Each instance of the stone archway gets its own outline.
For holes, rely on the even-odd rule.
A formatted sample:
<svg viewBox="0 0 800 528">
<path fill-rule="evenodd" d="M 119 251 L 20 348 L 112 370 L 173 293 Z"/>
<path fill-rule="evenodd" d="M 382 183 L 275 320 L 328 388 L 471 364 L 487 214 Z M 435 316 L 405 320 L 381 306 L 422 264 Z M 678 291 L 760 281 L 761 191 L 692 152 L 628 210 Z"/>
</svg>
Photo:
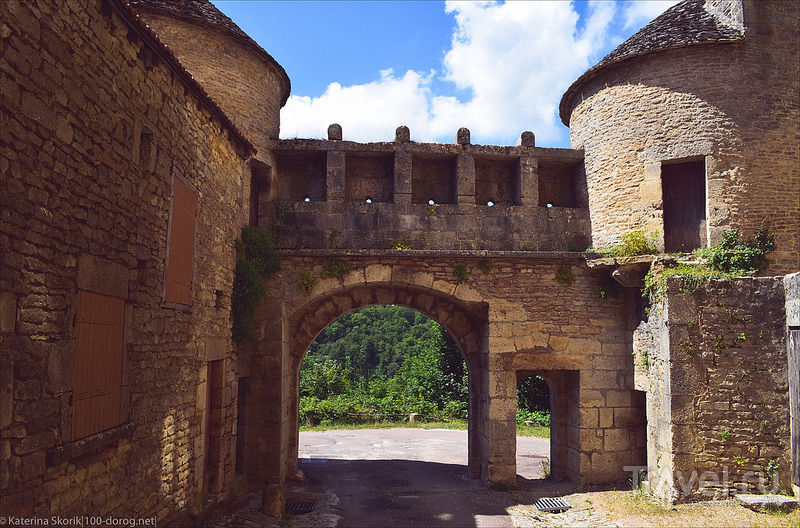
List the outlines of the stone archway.
<svg viewBox="0 0 800 528">
<path fill-rule="evenodd" d="M 311 343 L 323 329 L 342 315 L 356 309 L 372 305 L 398 305 L 414 309 L 435 320 L 445 328 L 460 348 L 469 372 L 469 404 L 468 463 L 470 478 L 487 480 L 489 474 L 488 421 L 488 309 L 485 302 L 467 301 L 437 289 L 405 282 L 363 282 L 347 285 L 339 282 L 331 289 L 317 288 L 318 294 L 289 302 L 276 298 L 264 311 L 263 328 L 264 339 L 249 351 L 246 397 L 242 406 L 238 434 L 242 437 L 239 445 L 240 469 L 252 479 L 280 483 L 297 474 L 299 408 L 299 372 L 304 357 Z"/>
<path fill-rule="evenodd" d="M 485 332 L 487 307 L 482 303 L 468 303 L 437 291 L 412 285 L 400 285 L 388 283 L 368 284 L 339 289 L 311 299 L 287 318 L 289 385 L 287 389 L 289 418 L 287 464 L 287 474 L 291 475 L 297 472 L 298 435 L 299 373 L 301 365 L 310 344 L 323 329 L 342 315 L 356 309 L 372 305 L 398 305 L 414 309 L 435 320 L 448 331 L 461 350 L 469 372 L 469 425 L 468 456 L 470 477 L 476 479 L 487 477 L 488 452 L 487 448 L 486 419 L 487 390 L 484 372 L 486 361 Z"/>
</svg>

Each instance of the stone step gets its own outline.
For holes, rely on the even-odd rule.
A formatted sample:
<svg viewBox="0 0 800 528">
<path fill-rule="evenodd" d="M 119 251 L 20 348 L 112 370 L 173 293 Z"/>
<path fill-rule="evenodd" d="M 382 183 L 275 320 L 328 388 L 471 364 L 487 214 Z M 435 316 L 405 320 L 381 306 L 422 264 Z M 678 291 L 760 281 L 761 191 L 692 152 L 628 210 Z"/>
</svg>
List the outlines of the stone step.
<svg viewBox="0 0 800 528">
<path fill-rule="evenodd" d="M 773 494 L 738 494 L 736 497 L 742 505 L 752 510 L 760 512 L 781 510 L 784 511 L 791 511 L 797 507 L 797 500 L 788 496 Z"/>
</svg>

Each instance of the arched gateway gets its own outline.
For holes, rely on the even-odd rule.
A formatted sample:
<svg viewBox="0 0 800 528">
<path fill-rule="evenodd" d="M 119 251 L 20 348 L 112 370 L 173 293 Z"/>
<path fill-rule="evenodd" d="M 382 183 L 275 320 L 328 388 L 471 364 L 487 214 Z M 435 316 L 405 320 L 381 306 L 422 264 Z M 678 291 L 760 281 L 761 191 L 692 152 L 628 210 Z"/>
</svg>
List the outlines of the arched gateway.
<svg viewBox="0 0 800 528">
<path fill-rule="evenodd" d="M 241 358 L 238 470 L 258 479 L 279 483 L 297 474 L 298 378 L 302 360 L 312 340 L 332 321 L 351 310 L 375 304 L 403 305 L 419 311 L 443 325 L 459 345 L 469 369 L 469 473 L 472 478 L 495 482 L 516 481 L 516 378 L 530 371 L 545 375 L 551 385 L 554 408 L 552 461 L 554 476 L 588 484 L 625 479 L 624 465 L 639 465 L 644 456 L 643 402 L 631 388 L 632 374 L 625 338 L 626 316 L 624 297 L 600 299 L 595 292 L 603 276 L 587 267 L 581 254 L 508 252 L 328 251 L 285 252 L 282 271 L 268 281 L 269 297 L 260 314 L 257 341 Z M 303 274 L 322 275 L 323 261 L 339 258 L 351 268 L 344 277 L 322 279 L 307 293 L 298 288 L 297 277 Z M 573 275 L 573 284 L 558 283 L 555 275 L 566 266 Z M 466 279 L 460 283 L 453 271 L 458 267 L 466 271 Z"/>
<path fill-rule="evenodd" d="M 481 375 L 486 369 L 481 367 L 485 362 L 485 346 L 481 346 L 486 336 L 487 307 L 485 303 L 464 301 L 434 289 L 421 287 L 412 283 L 374 282 L 343 287 L 312 298 L 288 318 L 290 336 L 289 357 L 290 384 L 289 388 L 291 421 L 296 424 L 298 417 L 298 374 L 305 354 L 314 338 L 329 324 L 342 315 L 354 309 L 377 304 L 401 305 L 418 310 L 443 325 L 458 345 L 463 355 L 470 374 L 469 379 L 469 464 L 471 477 L 477 478 L 486 473 L 486 434 L 484 422 L 486 400 L 480 396 L 486 392 Z M 289 430 L 289 475 L 295 470 L 298 445 L 296 427 Z"/>
</svg>

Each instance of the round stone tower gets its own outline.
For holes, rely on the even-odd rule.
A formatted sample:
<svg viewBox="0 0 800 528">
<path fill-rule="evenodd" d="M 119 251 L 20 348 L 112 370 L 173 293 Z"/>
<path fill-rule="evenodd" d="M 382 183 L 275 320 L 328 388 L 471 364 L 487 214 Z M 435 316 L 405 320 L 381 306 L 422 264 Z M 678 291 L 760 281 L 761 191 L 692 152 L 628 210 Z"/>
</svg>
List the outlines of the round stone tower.
<svg viewBox="0 0 800 528">
<path fill-rule="evenodd" d="M 562 121 L 570 127 L 571 148 L 584 149 L 594 247 L 608 247 L 627 232 L 640 229 L 655 233 L 666 252 L 685 251 L 718 243 L 723 232 L 738 227 L 744 236 L 752 235 L 764 220 L 776 234 L 776 249 L 770 256 L 770 273 L 791 272 L 800 268 L 800 113 L 800 67 L 797 60 L 800 5 L 796 2 L 763 2 L 748 0 L 688 0 L 670 8 L 580 77 L 564 94 L 560 107 Z"/>
<path fill-rule="evenodd" d="M 170 48 L 185 68 L 191 73 L 258 150 L 257 160 L 271 165 L 269 158 L 269 144 L 279 136 L 281 107 L 286 103 L 290 92 L 290 81 L 285 71 L 277 62 L 230 19 L 207 0 L 131 0 L 131 4 L 139 15 L 153 30 L 161 41 Z"/>
</svg>

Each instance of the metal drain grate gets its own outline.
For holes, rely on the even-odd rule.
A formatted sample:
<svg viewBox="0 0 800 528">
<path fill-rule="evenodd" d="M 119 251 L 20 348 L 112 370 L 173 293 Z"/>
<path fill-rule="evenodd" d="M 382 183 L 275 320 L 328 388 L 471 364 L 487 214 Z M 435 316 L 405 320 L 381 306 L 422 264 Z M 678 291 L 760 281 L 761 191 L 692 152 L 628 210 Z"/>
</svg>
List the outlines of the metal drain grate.
<svg viewBox="0 0 800 528">
<path fill-rule="evenodd" d="M 314 510 L 314 509 L 318 501 L 309 501 L 287 500 L 285 504 L 285 513 L 295 515 L 309 513 Z"/>
<path fill-rule="evenodd" d="M 571 508 L 571 505 L 562 498 L 558 497 L 559 498 L 542 498 L 533 502 L 533 506 L 539 510 L 544 512 L 559 513 L 567 510 Z"/>
</svg>

